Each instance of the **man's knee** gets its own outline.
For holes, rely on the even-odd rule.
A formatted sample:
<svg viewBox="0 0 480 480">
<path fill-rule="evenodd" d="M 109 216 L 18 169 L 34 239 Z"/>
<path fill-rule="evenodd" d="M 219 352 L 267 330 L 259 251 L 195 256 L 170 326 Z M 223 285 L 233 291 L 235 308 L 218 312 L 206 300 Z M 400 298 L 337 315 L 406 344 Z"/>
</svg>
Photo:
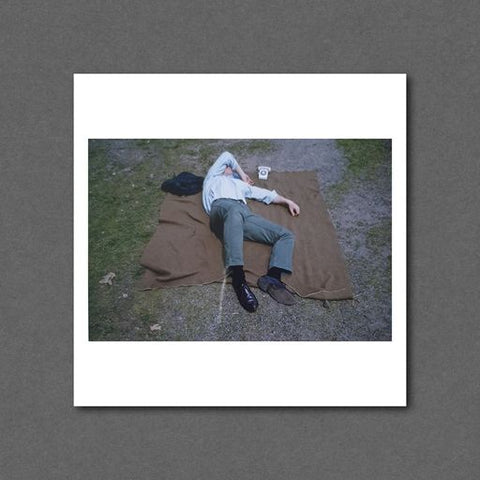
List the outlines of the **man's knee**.
<svg viewBox="0 0 480 480">
<path fill-rule="evenodd" d="M 224 235 L 228 236 L 229 233 L 237 236 L 241 234 L 243 235 L 243 219 L 241 215 L 235 214 L 231 214 L 226 217 L 223 225 L 224 231 Z"/>
<path fill-rule="evenodd" d="M 224 224 L 234 225 L 239 224 L 243 224 L 244 222 L 244 217 L 243 212 L 242 212 L 235 208 L 232 208 L 225 214 L 224 219 Z"/>
<path fill-rule="evenodd" d="M 282 234 L 281 237 L 285 239 L 287 239 L 293 242 L 295 241 L 295 234 L 291 231 L 289 229 L 283 228 Z"/>
</svg>

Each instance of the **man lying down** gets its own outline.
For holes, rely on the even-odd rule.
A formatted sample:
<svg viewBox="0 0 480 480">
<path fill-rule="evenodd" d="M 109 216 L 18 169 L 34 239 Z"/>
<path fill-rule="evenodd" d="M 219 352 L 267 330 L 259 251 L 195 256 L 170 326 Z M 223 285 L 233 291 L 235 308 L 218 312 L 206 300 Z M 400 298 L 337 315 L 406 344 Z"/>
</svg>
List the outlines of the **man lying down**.
<svg viewBox="0 0 480 480">
<path fill-rule="evenodd" d="M 253 181 L 244 172 L 231 153 L 224 151 L 208 171 L 203 184 L 203 206 L 210 218 L 210 228 L 223 243 L 225 266 L 232 278 L 232 284 L 241 306 L 251 313 L 258 308 L 258 301 L 246 282 L 243 266 L 243 241 L 247 240 L 272 245 L 268 271 L 258 281 L 258 287 L 272 296 L 277 302 L 291 306 L 296 300 L 281 281 L 282 273 L 292 273 L 292 262 L 294 243 L 294 234 L 287 229 L 251 212 L 246 202 L 247 198 L 261 201 L 266 204 L 278 204 L 286 206 L 293 217 L 299 215 L 300 209 L 296 203 L 280 195 L 274 190 L 269 190 L 253 186 Z"/>
</svg>

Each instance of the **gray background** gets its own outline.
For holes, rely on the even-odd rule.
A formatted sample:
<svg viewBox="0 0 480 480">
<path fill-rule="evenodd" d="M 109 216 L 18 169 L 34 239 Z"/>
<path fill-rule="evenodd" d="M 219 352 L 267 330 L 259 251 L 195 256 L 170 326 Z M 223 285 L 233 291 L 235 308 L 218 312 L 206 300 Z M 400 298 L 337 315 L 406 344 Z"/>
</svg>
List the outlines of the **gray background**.
<svg viewBox="0 0 480 480">
<path fill-rule="evenodd" d="M 479 10 L 477 2 L 426 1 L 218 2 L 168 0 L 139 2 L 3 1 L 0 6 L 1 98 L 0 119 L 2 153 L 0 157 L 1 269 L 0 307 L 1 311 L 1 479 L 145 479 L 150 478 L 257 479 L 372 479 L 473 479 L 480 469 L 478 452 L 479 428 L 478 242 L 479 118 Z M 408 73 L 409 100 L 409 259 L 409 408 L 401 409 L 73 409 L 72 404 L 72 264 L 73 244 L 72 74 L 76 72 L 223 72 Z"/>
</svg>

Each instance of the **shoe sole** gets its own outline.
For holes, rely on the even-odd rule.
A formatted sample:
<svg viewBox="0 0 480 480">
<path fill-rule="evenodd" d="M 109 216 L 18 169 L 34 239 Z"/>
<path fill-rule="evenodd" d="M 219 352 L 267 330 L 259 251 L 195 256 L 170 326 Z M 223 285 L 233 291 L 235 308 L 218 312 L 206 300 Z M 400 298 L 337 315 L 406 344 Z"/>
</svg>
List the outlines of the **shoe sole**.
<svg viewBox="0 0 480 480">
<path fill-rule="evenodd" d="M 260 277 L 257 283 L 258 287 L 263 291 L 267 293 L 276 301 L 281 304 L 286 305 L 292 305 L 296 303 L 296 302 L 292 294 L 284 287 L 278 287 L 274 285 L 267 279 L 263 277 Z"/>
</svg>

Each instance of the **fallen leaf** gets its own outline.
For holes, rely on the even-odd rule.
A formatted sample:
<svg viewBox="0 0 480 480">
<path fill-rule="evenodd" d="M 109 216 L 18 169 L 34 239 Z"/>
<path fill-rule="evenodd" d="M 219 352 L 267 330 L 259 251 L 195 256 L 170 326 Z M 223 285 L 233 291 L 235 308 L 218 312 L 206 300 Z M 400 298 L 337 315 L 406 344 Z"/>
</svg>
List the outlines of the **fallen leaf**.
<svg viewBox="0 0 480 480">
<path fill-rule="evenodd" d="M 154 331 L 159 331 L 161 330 L 161 326 L 159 324 L 155 324 L 150 326 L 150 330 L 153 332 Z"/>
<path fill-rule="evenodd" d="M 115 277 L 116 275 L 112 272 L 110 272 L 102 278 L 99 282 L 101 284 L 105 284 L 112 285 L 112 281 Z"/>
</svg>

